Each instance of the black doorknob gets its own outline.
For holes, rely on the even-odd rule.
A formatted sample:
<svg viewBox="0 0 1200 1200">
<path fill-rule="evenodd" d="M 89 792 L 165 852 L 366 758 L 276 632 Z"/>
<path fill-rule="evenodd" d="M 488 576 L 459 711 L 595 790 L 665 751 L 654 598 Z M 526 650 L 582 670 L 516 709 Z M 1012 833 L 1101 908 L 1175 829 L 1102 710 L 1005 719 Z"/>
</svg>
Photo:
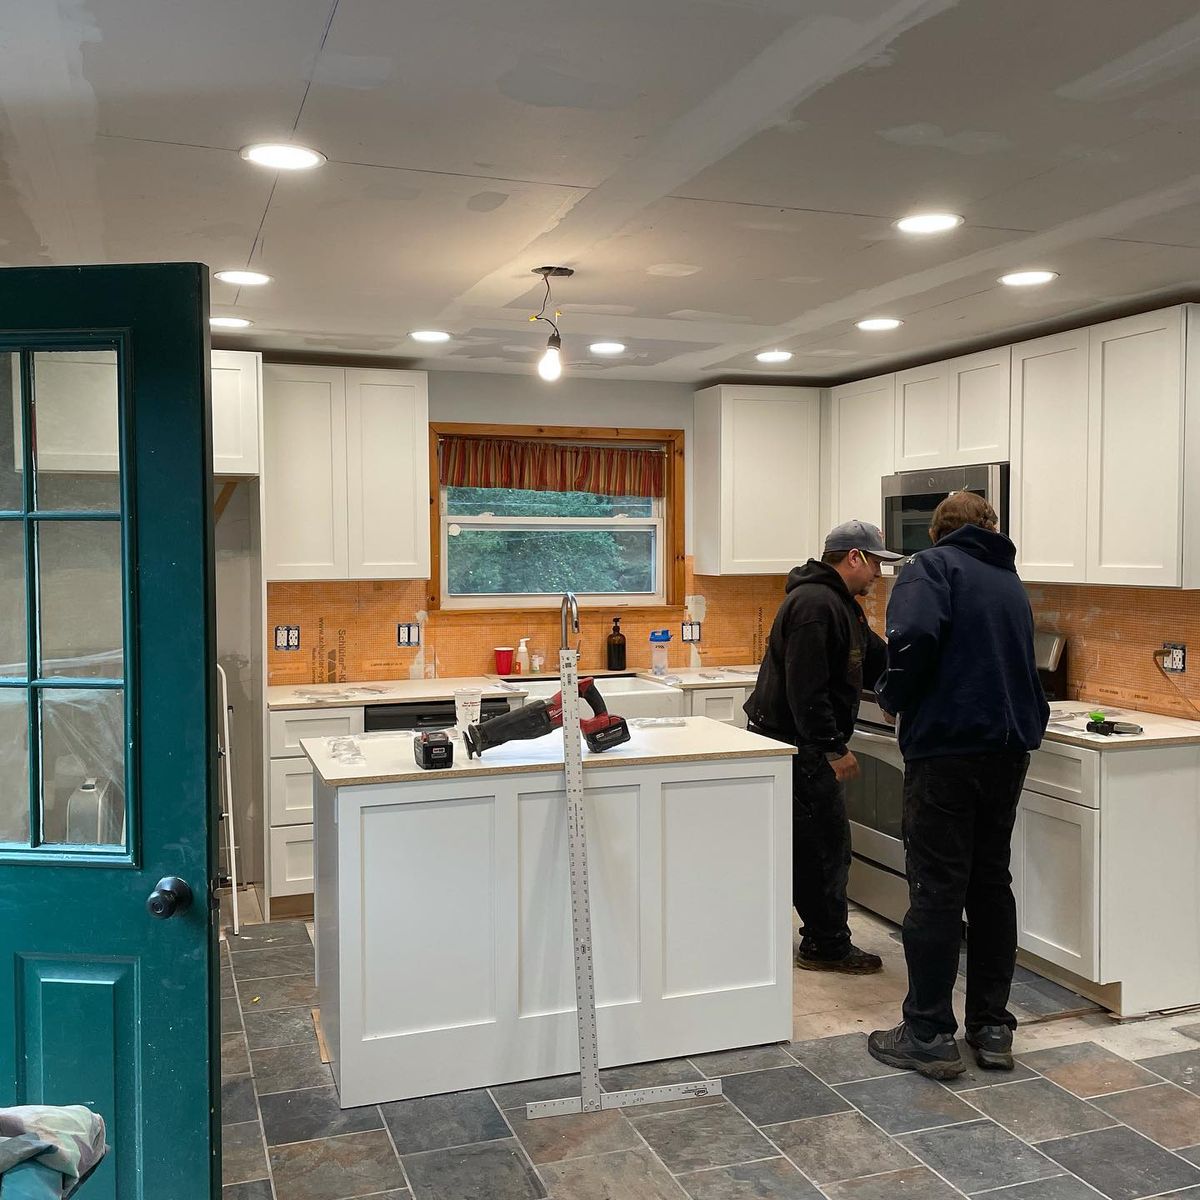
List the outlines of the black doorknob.
<svg viewBox="0 0 1200 1200">
<path fill-rule="evenodd" d="M 189 885 L 183 879 L 172 876 L 160 880 L 146 902 L 147 911 L 154 917 L 161 919 L 167 919 L 187 909 L 192 902 L 193 894 Z"/>
</svg>

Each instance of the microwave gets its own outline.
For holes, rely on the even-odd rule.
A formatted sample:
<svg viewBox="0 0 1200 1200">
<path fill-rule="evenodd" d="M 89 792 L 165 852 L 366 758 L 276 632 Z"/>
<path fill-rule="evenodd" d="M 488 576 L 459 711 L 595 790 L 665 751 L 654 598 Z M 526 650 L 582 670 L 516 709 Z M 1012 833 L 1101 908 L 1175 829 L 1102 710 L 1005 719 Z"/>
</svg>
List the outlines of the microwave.
<svg viewBox="0 0 1200 1200">
<path fill-rule="evenodd" d="M 997 513 L 1000 532 L 1008 534 L 1009 514 L 1009 463 L 987 464 L 898 473 L 882 478 L 883 536 L 888 550 L 908 557 L 931 546 L 929 528 L 933 514 L 940 502 L 953 492 L 969 491 L 985 497 Z"/>
</svg>

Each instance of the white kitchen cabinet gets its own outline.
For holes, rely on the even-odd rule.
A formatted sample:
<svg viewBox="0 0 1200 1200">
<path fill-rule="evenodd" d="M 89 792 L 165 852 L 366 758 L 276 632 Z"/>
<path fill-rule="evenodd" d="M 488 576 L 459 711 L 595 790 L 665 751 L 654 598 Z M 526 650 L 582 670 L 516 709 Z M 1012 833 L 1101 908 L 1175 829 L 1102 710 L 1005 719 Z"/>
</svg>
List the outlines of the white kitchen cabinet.
<svg viewBox="0 0 1200 1200">
<path fill-rule="evenodd" d="M 270 765 L 269 792 L 269 817 L 270 827 L 300 824 L 311 824 L 313 820 L 312 766 L 306 756 L 298 758 L 272 759 Z"/>
<path fill-rule="evenodd" d="M 1017 547 L 1017 567 L 1026 582 L 1082 582 L 1086 581 L 1088 521 L 1089 330 L 1083 329 L 1022 343 L 1012 348 L 1011 417 L 1010 534 Z"/>
<path fill-rule="evenodd" d="M 362 733 L 364 729 L 364 709 L 360 707 L 329 707 L 300 710 L 276 710 L 269 713 L 270 741 L 270 753 L 272 758 L 304 756 L 299 743 L 302 738 L 345 736 Z"/>
<path fill-rule="evenodd" d="M 213 463 L 214 474 L 229 476 L 258 476 L 260 471 L 260 441 L 261 353 L 246 351 L 211 350 L 211 376 Z"/>
<path fill-rule="evenodd" d="M 820 551 L 820 393 L 814 388 L 759 386 L 716 386 L 695 394 L 694 468 L 695 490 L 695 572 L 702 575 L 783 574 Z"/>
<path fill-rule="evenodd" d="M 688 716 L 702 716 L 743 729 L 747 727 L 747 717 L 743 707 L 747 698 L 747 689 L 739 687 L 722 687 L 718 688 L 689 689 L 686 693 L 688 704 Z"/>
<path fill-rule="evenodd" d="M 264 368 L 264 569 L 267 580 L 427 578 L 429 573 L 428 427 L 426 378 L 423 373 L 267 364 Z"/>
<path fill-rule="evenodd" d="M 895 402 L 895 469 L 899 471 L 950 466 L 949 423 L 949 378 L 948 363 L 938 362 L 900 372 L 894 376 Z"/>
<path fill-rule="evenodd" d="M 1184 308 L 1177 307 L 1093 326 L 1089 332 L 1089 409 L 1087 582 L 1093 583 L 1181 586 L 1183 571 Z"/>
<path fill-rule="evenodd" d="M 849 520 L 860 519 L 882 526 L 881 479 L 895 471 L 895 375 L 887 375 L 831 388 L 830 393 L 830 436 L 831 456 L 830 487 L 831 507 L 828 522 L 831 527 Z"/>
<path fill-rule="evenodd" d="M 313 824 L 277 826 L 270 829 L 269 882 L 270 894 L 272 898 L 311 894 L 313 890 Z"/>
</svg>

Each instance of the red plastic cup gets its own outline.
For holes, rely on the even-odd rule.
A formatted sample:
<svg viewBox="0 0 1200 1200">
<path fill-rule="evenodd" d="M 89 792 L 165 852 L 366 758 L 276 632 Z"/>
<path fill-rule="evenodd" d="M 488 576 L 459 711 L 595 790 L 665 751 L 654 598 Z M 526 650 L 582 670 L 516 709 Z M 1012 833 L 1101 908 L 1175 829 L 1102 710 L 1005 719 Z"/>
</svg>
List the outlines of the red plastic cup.
<svg viewBox="0 0 1200 1200">
<path fill-rule="evenodd" d="M 511 674 L 513 661 L 514 648 L 510 647 L 506 648 L 494 648 L 496 672 L 500 675 L 506 675 Z"/>
</svg>

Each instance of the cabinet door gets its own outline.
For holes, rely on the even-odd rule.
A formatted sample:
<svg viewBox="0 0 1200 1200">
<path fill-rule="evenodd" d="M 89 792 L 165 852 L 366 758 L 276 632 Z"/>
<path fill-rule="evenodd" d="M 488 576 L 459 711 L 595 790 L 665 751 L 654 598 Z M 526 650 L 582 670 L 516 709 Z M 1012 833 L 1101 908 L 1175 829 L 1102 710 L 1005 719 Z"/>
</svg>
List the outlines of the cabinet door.
<svg viewBox="0 0 1200 1200">
<path fill-rule="evenodd" d="M 280 710 L 269 713 L 269 749 L 271 758 L 290 757 L 304 757 L 299 740 L 307 738 L 347 736 L 364 733 L 364 709 L 360 707 L 336 707 L 305 710 Z"/>
<path fill-rule="evenodd" d="M 895 377 L 895 467 L 897 471 L 951 465 L 949 438 L 949 363 L 940 362 L 897 373 Z"/>
<path fill-rule="evenodd" d="M 268 580 L 349 578 L 347 526 L 345 372 L 341 369 L 273 364 L 263 366 L 264 437 L 263 488 L 265 512 L 263 538 L 264 573 Z"/>
<path fill-rule="evenodd" d="M 211 354 L 213 460 L 213 472 L 218 475 L 258 475 L 260 467 L 259 454 L 259 406 L 261 390 L 261 356 L 258 352 L 213 350 Z"/>
<path fill-rule="evenodd" d="M 1096 810 L 1026 790 L 1022 795 L 1012 845 L 1014 889 L 1017 904 L 1018 946 L 1090 980 L 1099 980 L 1099 877 L 1098 872 L 1099 814 Z"/>
<path fill-rule="evenodd" d="M 888 375 L 831 389 L 831 508 L 828 521 L 831 526 L 856 518 L 882 526 L 881 480 L 895 470 L 895 375 Z"/>
<path fill-rule="evenodd" d="M 313 767 L 306 757 L 271 760 L 269 788 L 269 823 L 271 827 L 313 823 Z"/>
<path fill-rule="evenodd" d="M 269 890 L 271 898 L 293 895 L 305 895 L 313 892 L 313 824 L 272 827 L 270 831 Z"/>
<path fill-rule="evenodd" d="M 1180 586 L 1182 579 L 1183 314 L 1180 307 L 1107 323 L 1090 329 L 1087 583 Z"/>
<path fill-rule="evenodd" d="M 34 353 L 33 360 L 37 435 L 36 448 L 38 469 L 42 472 L 95 473 L 115 473 L 119 470 L 118 445 L 118 412 L 116 358 L 113 350 L 77 351 L 54 350 Z M 13 429 L 21 429 L 19 355 L 11 354 Z M 15 470 L 24 470 L 23 452 L 19 435 L 13 438 Z"/>
<path fill-rule="evenodd" d="M 690 716 L 702 716 L 740 728 L 747 728 L 747 718 L 743 706 L 746 699 L 746 691 L 742 688 L 731 687 L 726 688 L 694 689 L 690 691 Z"/>
<path fill-rule="evenodd" d="M 947 465 L 966 465 L 1006 461 L 1009 457 L 1010 347 L 997 349 L 955 359 L 948 364 L 948 438 L 950 453 Z"/>
<path fill-rule="evenodd" d="M 429 528 L 430 516 L 427 378 L 424 373 L 381 370 L 347 370 L 346 375 L 346 403 L 349 569 L 350 578 L 427 578 L 429 574 Z"/>
<path fill-rule="evenodd" d="M 1021 344 L 1012 348 L 1010 532 L 1017 548 L 1019 573 L 1026 581 L 1083 583 L 1086 575 L 1088 512 L 1087 496 L 1089 335 L 1086 328 Z"/>
</svg>

